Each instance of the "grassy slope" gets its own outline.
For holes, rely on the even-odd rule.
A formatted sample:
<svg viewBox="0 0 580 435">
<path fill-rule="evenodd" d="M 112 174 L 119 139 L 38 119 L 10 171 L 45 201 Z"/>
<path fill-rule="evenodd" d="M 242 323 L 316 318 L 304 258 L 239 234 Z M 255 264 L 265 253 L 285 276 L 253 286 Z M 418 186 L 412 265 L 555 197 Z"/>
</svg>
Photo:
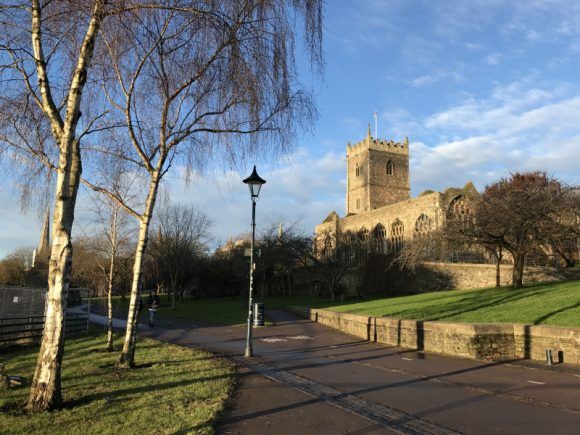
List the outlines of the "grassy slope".
<svg viewBox="0 0 580 435">
<path fill-rule="evenodd" d="M 185 432 L 196 433 L 212 433 L 212 426 L 217 414 L 221 412 L 234 384 L 234 369 L 230 363 L 205 352 L 188 349 L 144 338 L 137 347 L 136 360 L 141 367 L 133 370 L 121 370 L 114 367 L 119 354 L 104 352 L 105 335 L 67 339 L 63 371 L 63 392 L 66 408 L 59 411 L 29 415 L 22 415 L 21 405 L 26 403 L 28 387 L 5 390 L 0 394 L 0 433 L 80 433 L 89 434 L 112 433 L 141 433 L 145 434 Z M 32 346 L 3 353 L 0 360 L 6 364 L 6 373 L 23 375 L 30 379 L 33 373 L 38 348 Z"/>
<path fill-rule="evenodd" d="M 580 327 L 580 281 L 539 284 L 516 290 L 506 287 L 459 291 L 455 290 L 386 299 L 377 299 L 363 302 L 342 304 L 332 307 L 333 310 L 359 314 L 366 314 L 377 317 L 388 316 L 407 319 L 453 321 L 479 323 L 518 323 L 543 324 L 561 326 Z"/>
<path fill-rule="evenodd" d="M 344 312 L 422 320 L 433 320 L 481 323 L 522 323 L 580 327 L 580 281 L 538 284 L 515 290 L 508 287 L 471 290 L 454 290 L 391 298 L 375 299 L 358 302 L 354 301 L 332 303 L 315 297 L 302 296 L 288 297 L 268 297 L 264 300 L 267 309 L 281 309 L 291 305 L 329 308 Z M 172 310 L 167 299 L 163 295 L 159 315 L 168 316 L 229 325 L 243 324 L 247 317 L 247 302 L 243 299 L 221 298 L 178 302 L 176 310 Z M 126 303 L 120 308 L 126 312 Z"/>
</svg>

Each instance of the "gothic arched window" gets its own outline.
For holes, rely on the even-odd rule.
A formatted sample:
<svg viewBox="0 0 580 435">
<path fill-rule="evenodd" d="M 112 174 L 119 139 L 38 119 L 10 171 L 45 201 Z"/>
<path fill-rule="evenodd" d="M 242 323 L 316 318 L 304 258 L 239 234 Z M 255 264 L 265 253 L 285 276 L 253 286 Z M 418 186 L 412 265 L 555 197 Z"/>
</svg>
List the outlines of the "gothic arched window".
<svg viewBox="0 0 580 435">
<path fill-rule="evenodd" d="M 364 243 L 368 242 L 369 238 L 369 233 L 367 229 L 366 228 L 362 228 L 359 232 L 358 234 L 359 240 L 360 242 Z"/>
<path fill-rule="evenodd" d="M 323 249 L 322 254 L 323 260 L 328 261 L 333 257 L 334 249 L 334 243 L 333 236 L 329 234 L 327 234 L 323 242 Z"/>
<path fill-rule="evenodd" d="M 366 257 L 368 253 L 369 243 L 369 232 L 366 228 L 362 228 L 358 233 L 358 250 L 359 254 L 362 258 Z"/>
<path fill-rule="evenodd" d="M 397 218 L 392 225 L 391 238 L 392 244 L 392 248 L 394 252 L 401 250 L 404 245 L 404 224 Z"/>
<path fill-rule="evenodd" d="M 355 239 L 353 235 L 350 231 L 347 231 L 344 236 L 344 245 L 343 249 L 345 254 L 344 257 L 344 261 L 347 265 L 352 263 L 356 256 L 356 244 Z"/>
<path fill-rule="evenodd" d="M 421 214 L 417 219 L 415 223 L 414 233 L 414 237 L 415 237 L 427 234 L 433 229 L 433 226 L 431 218 L 425 214 Z"/>
<path fill-rule="evenodd" d="M 393 175 L 394 171 L 394 166 L 391 160 L 389 160 L 386 165 L 386 171 L 387 175 Z"/>
<path fill-rule="evenodd" d="M 387 236 L 385 227 L 380 223 L 376 225 L 376 226 L 372 234 L 373 247 L 374 251 L 378 254 L 385 254 L 387 251 Z"/>
<path fill-rule="evenodd" d="M 453 199 L 450 203 L 447 210 L 447 220 L 455 220 L 461 222 L 466 222 L 472 220 L 472 212 L 471 205 L 468 199 L 460 195 Z"/>
<path fill-rule="evenodd" d="M 355 166 L 355 176 L 358 177 L 359 177 L 360 173 L 360 168 L 358 163 L 356 163 Z"/>
</svg>

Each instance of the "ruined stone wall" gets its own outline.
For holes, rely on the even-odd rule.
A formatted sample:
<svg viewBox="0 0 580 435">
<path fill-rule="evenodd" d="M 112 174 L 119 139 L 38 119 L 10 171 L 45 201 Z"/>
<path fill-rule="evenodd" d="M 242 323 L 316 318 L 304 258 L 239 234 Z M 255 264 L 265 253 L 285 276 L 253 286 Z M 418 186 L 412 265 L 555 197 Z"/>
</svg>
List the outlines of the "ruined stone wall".
<svg viewBox="0 0 580 435">
<path fill-rule="evenodd" d="M 496 285 L 496 265 L 490 264 L 450 263 L 428 262 L 423 262 L 422 266 L 435 273 L 430 273 L 423 276 L 418 272 L 416 278 L 422 286 L 428 290 L 482 288 Z M 573 279 L 580 279 L 580 270 L 576 269 L 564 269 L 538 266 L 532 267 L 524 267 L 524 275 L 523 279 L 524 283 L 528 283 L 566 280 Z M 501 285 L 511 285 L 512 279 L 513 265 L 509 264 L 501 264 L 500 269 Z M 437 276 L 445 277 L 445 281 L 440 283 L 436 283 Z"/>
<path fill-rule="evenodd" d="M 311 309 L 307 307 L 290 307 L 290 310 L 301 316 L 357 337 L 391 346 L 420 350 L 454 356 L 495 361 L 523 359 L 545 360 L 547 348 L 552 350 L 554 357 L 561 351 L 564 363 L 580 364 L 580 328 L 568 328 L 543 325 L 455 323 L 410 320 L 385 317 L 372 317 L 338 312 L 322 309 Z"/>
<path fill-rule="evenodd" d="M 495 264 L 451 263 L 425 262 L 417 265 L 413 271 L 394 268 L 374 276 L 373 274 L 381 265 L 375 266 L 370 276 L 364 267 L 354 270 L 345 276 L 341 282 L 344 287 L 346 297 L 355 297 L 361 294 L 368 296 L 374 295 L 381 296 L 405 295 L 444 290 L 495 287 Z M 576 280 L 580 280 L 580 269 L 574 268 L 559 268 L 540 266 L 525 266 L 523 279 L 524 283 Z M 500 268 L 501 285 L 511 285 L 513 265 L 509 264 L 502 264 Z"/>
<path fill-rule="evenodd" d="M 404 224 L 405 239 L 412 239 L 416 221 L 422 213 L 426 215 L 432 220 L 435 229 L 442 225 L 445 214 L 444 209 L 441 203 L 441 193 L 435 192 L 421 196 L 391 205 L 382 207 L 363 214 L 350 215 L 344 218 L 340 219 L 339 224 L 342 231 L 350 231 L 357 232 L 363 228 L 367 229 L 371 233 L 378 223 L 382 224 L 387 229 L 387 237 L 391 237 L 391 226 L 397 218 Z"/>
</svg>

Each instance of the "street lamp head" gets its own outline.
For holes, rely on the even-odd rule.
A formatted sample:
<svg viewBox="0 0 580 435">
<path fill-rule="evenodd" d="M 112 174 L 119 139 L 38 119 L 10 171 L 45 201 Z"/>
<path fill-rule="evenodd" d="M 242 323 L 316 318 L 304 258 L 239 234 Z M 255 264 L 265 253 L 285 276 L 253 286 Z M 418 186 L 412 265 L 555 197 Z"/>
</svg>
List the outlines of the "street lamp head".
<svg viewBox="0 0 580 435">
<path fill-rule="evenodd" d="M 258 174 L 256 170 L 256 166 L 254 165 L 253 171 L 250 176 L 243 180 L 243 183 L 247 184 L 249 188 L 250 192 L 252 198 L 257 198 L 259 194 L 262 185 L 266 183 L 266 180 L 262 179 Z"/>
</svg>

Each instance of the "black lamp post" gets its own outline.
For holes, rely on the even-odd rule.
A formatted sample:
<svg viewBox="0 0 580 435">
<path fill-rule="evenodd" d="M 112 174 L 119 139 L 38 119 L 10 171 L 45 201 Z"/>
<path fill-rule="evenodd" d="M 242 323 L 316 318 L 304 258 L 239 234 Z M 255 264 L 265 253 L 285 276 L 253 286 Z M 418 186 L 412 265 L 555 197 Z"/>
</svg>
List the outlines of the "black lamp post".
<svg viewBox="0 0 580 435">
<path fill-rule="evenodd" d="M 262 185 L 267 182 L 257 174 L 256 167 L 255 165 L 250 176 L 243 180 L 243 183 L 247 184 L 250 190 L 252 205 L 252 233 L 250 255 L 250 267 L 249 290 L 249 303 L 247 325 L 247 336 L 245 352 L 245 357 L 253 357 L 252 338 L 252 328 L 253 302 L 252 298 L 253 288 L 253 272 L 255 267 L 254 262 L 255 223 L 255 219 L 256 199 L 257 199 Z"/>
</svg>

